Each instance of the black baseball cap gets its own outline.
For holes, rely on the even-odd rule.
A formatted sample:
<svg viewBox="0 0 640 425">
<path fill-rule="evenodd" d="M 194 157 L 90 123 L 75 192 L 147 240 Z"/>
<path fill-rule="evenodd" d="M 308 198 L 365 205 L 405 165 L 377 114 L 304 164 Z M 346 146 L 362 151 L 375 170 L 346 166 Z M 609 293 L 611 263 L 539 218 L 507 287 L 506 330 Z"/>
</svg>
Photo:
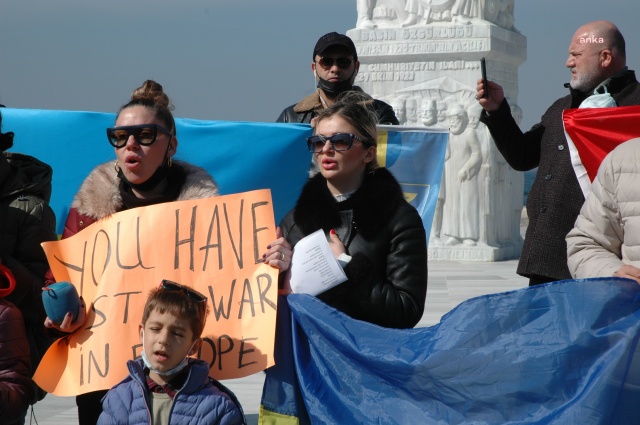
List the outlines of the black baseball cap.
<svg viewBox="0 0 640 425">
<path fill-rule="evenodd" d="M 315 60 L 315 55 L 321 55 L 324 50 L 331 46 L 337 45 L 342 46 L 348 49 L 352 54 L 355 62 L 357 59 L 357 54 L 355 46 L 352 40 L 348 36 L 334 32 L 330 32 L 320 37 L 315 46 L 312 59 Z"/>
</svg>

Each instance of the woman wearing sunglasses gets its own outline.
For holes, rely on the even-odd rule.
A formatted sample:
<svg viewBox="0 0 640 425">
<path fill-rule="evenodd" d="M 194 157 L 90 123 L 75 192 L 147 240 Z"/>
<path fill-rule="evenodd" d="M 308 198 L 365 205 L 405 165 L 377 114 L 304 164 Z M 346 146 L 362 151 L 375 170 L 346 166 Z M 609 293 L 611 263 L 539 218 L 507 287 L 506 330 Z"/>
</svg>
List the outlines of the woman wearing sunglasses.
<svg viewBox="0 0 640 425">
<path fill-rule="evenodd" d="M 427 242 L 421 218 L 415 209 L 405 201 L 400 185 L 387 169 L 378 166 L 376 156 L 377 143 L 376 116 L 370 107 L 371 97 L 351 92 L 318 115 L 313 136 L 307 140 L 309 149 L 317 160 L 319 172 L 307 181 L 294 208 L 283 219 L 280 225 L 284 242 L 294 247 L 304 237 L 320 229 L 324 231 L 334 256 L 342 265 L 348 280 L 318 295 L 320 300 L 356 319 L 391 328 L 410 328 L 416 325 L 423 315 L 427 285 Z M 263 406 L 279 405 L 297 384 L 294 368 L 287 359 L 291 359 L 290 327 L 279 323 L 276 329 L 275 365 L 266 371 L 262 397 Z M 280 299 L 278 305 L 278 320 L 287 320 L 287 301 Z M 290 293 L 287 283 L 287 273 L 281 273 L 283 284 L 280 294 Z M 261 412 L 262 420 L 271 419 L 269 408 Z M 300 408 L 297 413 L 304 416 L 300 400 L 290 401 Z"/>
<path fill-rule="evenodd" d="M 174 118 L 171 112 L 172 106 L 161 85 L 154 81 L 148 80 L 132 93 L 131 100 L 122 107 L 118 113 L 114 127 L 107 129 L 107 137 L 115 152 L 116 161 L 99 165 L 90 173 L 81 186 L 72 203 L 62 238 L 71 236 L 98 220 L 114 213 L 133 208 L 178 200 L 197 199 L 219 195 L 218 187 L 213 179 L 205 170 L 190 164 L 172 159 L 176 153 L 178 142 Z M 77 396 L 78 416 L 80 425 L 96 424 L 102 409 L 100 401 L 106 391 L 98 391 Z M 59 326 L 47 318 L 44 326 L 64 332 L 72 332 L 82 326 L 86 317 L 83 303 L 78 317 L 73 323 L 70 312 Z M 53 282 L 53 276 L 49 273 L 49 283 Z"/>
<path fill-rule="evenodd" d="M 280 226 L 287 241 L 294 247 L 301 238 L 323 228 L 335 257 L 343 262 L 347 281 L 319 295 L 321 300 L 354 318 L 387 327 L 408 328 L 416 325 L 423 315 L 427 284 L 427 243 L 421 218 L 415 209 L 406 202 L 399 184 L 388 170 L 378 166 L 376 155 L 377 144 L 376 115 L 367 105 L 371 105 L 371 98 L 364 94 L 349 93 L 343 99 L 319 114 L 314 135 L 308 139 L 308 148 L 316 158 L 319 171 L 304 187 L 294 209 L 286 215 Z"/>
</svg>

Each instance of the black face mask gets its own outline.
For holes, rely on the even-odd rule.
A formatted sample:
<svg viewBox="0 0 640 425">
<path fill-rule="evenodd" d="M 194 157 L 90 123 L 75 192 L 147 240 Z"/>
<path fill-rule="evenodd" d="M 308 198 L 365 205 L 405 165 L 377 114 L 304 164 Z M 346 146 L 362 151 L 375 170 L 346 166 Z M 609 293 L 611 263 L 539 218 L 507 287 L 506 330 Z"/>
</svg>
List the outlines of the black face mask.
<svg viewBox="0 0 640 425">
<path fill-rule="evenodd" d="M 120 179 L 129 186 L 137 190 L 144 192 L 149 191 L 153 189 L 164 180 L 166 179 L 169 171 L 169 166 L 167 156 L 170 146 L 169 142 L 165 151 L 164 158 L 165 158 L 160 166 L 156 169 L 154 173 L 149 179 L 144 182 L 139 184 L 135 184 L 129 181 L 119 167 L 117 175 Z"/>
<path fill-rule="evenodd" d="M 142 183 L 138 184 L 131 183 L 125 176 L 121 169 L 118 170 L 118 177 L 129 186 L 137 190 L 144 192 L 149 191 L 155 188 L 161 182 L 167 177 L 169 168 L 165 163 L 158 167 L 154 173 L 149 179 Z"/>
<path fill-rule="evenodd" d="M 319 88 L 330 98 L 335 99 L 339 95 L 344 92 L 351 90 L 353 86 L 353 80 L 356 71 L 355 68 L 352 74 L 348 79 L 335 83 L 323 79 L 317 76 L 317 88 Z"/>
</svg>

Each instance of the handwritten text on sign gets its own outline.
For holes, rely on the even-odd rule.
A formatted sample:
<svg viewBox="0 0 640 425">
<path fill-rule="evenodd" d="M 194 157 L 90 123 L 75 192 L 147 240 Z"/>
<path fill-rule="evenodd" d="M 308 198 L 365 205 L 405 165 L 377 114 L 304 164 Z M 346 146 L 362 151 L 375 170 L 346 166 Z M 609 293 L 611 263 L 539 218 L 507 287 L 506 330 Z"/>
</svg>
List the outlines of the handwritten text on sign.
<svg viewBox="0 0 640 425">
<path fill-rule="evenodd" d="M 127 376 L 126 362 L 140 355 L 141 345 L 138 330 L 144 304 L 150 290 L 159 285 L 162 279 L 169 279 L 193 287 L 208 297 L 209 315 L 203 335 L 205 343 L 197 356 L 209 362 L 211 376 L 221 379 L 242 377 L 258 372 L 273 364 L 273 350 L 277 293 L 278 270 L 261 263 L 260 259 L 268 244 L 276 238 L 270 190 L 260 190 L 199 200 L 173 202 L 133 209 L 115 214 L 90 226 L 72 237 L 43 245 L 56 280 L 72 282 L 90 307 L 86 325 L 73 334 L 56 342 L 45 355 L 34 377 L 42 389 L 57 395 L 68 396 L 111 387 Z"/>
</svg>

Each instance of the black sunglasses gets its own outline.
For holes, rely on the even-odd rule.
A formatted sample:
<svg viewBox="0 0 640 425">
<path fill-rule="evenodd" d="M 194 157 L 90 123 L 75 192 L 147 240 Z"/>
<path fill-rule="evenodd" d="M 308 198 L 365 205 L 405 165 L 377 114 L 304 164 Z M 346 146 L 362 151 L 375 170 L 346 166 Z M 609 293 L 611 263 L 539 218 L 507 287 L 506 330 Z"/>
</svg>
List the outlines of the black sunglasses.
<svg viewBox="0 0 640 425">
<path fill-rule="evenodd" d="M 188 287 L 169 280 L 163 279 L 161 285 L 164 290 L 171 291 L 181 291 L 185 293 L 192 301 L 200 303 L 201 302 L 206 302 L 207 298 L 203 295 L 196 291 Z"/>
<path fill-rule="evenodd" d="M 348 58 L 342 57 L 338 58 L 326 57 L 321 57 L 318 62 L 322 67 L 326 68 L 330 68 L 336 63 L 339 68 L 344 69 L 348 69 L 354 61 Z"/>
<path fill-rule="evenodd" d="M 125 146 L 130 136 L 133 136 L 136 142 L 141 145 L 146 146 L 153 144 L 156 140 L 158 132 L 171 136 L 173 136 L 171 132 L 165 128 L 156 124 L 142 124 L 144 125 L 121 126 L 119 127 L 107 128 L 106 132 L 110 144 L 116 148 L 121 148 Z"/>
<path fill-rule="evenodd" d="M 318 153 L 322 151 L 327 141 L 329 141 L 332 149 L 335 151 L 344 151 L 348 150 L 352 147 L 354 139 L 358 140 L 364 144 L 366 142 L 358 136 L 350 133 L 337 133 L 329 137 L 320 135 L 315 135 L 307 138 L 308 150 L 313 153 Z"/>
</svg>

